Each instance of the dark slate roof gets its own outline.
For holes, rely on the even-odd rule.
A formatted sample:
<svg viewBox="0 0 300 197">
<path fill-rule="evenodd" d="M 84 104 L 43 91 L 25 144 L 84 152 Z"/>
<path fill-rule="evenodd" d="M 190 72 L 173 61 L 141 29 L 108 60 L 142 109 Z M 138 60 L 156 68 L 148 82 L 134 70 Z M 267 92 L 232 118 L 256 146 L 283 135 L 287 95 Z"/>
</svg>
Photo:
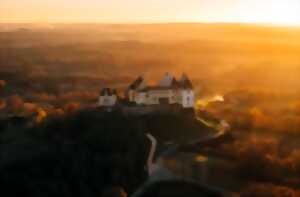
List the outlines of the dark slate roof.
<svg viewBox="0 0 300 197">
<path fill-rule="evenodd" d="M 180 82 L 180 86 L 183 88 L 188 89 L 193 89 L 193 86 L 190 80 L 186 75 Z"/>
<path fill-rule="evenodd" d="M 191 81 L 189 79 L 185 79 L 182 81 L 177 81 L 176 78 L 173 78 L 172 82 L 170 86 L 148 86 L 141 90 L 138 91 L 142 92 L 146 92 L 152 90 L 167 90 L 180 88 L 189 89 L 193 89 L 193 87 Z"/>
<path fill-rule="evenodd" d="M 139 91 L 140 92 L 146 92 L 152 90 L 168 90 L 173 89 L 171 87 L 167 87 L 155 86 L 149 86 Z"/>
<path fill-rule="evenodd" d="M 117 95 L 117 91 L 114 89 L 107 88 L 103 88 L 100 92 L 100 96 L 108 96 Z"/>
<path fill-rule="evenodd" d="M 193 89 L 193 86 L 190 80 L 187 80 L 185 81 L 180 85 L 184 88 L 189 89 Z"/>
<path fill-rule="evenodd" d="M 171 82 L 170 86 L 148 86 L 138 91 L 142 92 L 146 92 L 150 90 L 165 90 L 181 88 L 188 89 L 193 89 L 193 86 L 191 82 L 187 76 L 188 75 L 183 74 L 182 79 L 178 81 L 175 77 L 172 78 L 172 82 Z M 128 92 L 128 90 L 137 90 L 144 80 L 144 78 L 140 76 L 130 85 L 126 92 L 127 94 Z"/>
<path fill-rule="evenodd" d="M 175 79 L 177 78 L 173 78 L 173 80 L 171 84 L 171 87 L 174 88 L 179 88 L 180 87 L 180 83 Z"/>
<path fill-rule="evenodd" d="M 129 89 L 135 90 L 136 89 L 137 89 L 144 80 L 143 77 L 139 76 L 129 87 Z"/>
</svg>

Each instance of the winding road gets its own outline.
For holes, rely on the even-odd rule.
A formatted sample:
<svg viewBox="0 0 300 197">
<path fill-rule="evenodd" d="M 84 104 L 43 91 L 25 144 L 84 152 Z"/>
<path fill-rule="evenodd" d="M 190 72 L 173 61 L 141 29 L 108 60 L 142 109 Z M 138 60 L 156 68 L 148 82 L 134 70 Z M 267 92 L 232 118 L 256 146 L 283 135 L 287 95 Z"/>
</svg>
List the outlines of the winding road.
<svg viewBox="0 0 300 197">
<path fill-rule="evenodd" d="M 146 134 L 146 137 L 151 141 L 151 146 L 148 157 L 146 166 L 145 166 L 148 172 L 149 176 L 147 182 L 132 196 L 135 197 L 141 196 L 144 190 L 152 184 L 159 181 L 177 180 L 183 178 L 175 174 L 165 166 L 163 161 L 168 158 L 165 157 L 174 156 L 180 152 L 191 152 L 195 153 L 198 152 L 199 148 L 210 145 L 218 143 L 218 144 L 228 140 L 227 136 L 230 129 L 230 125 L 224 120 L 222 120 L 217 124 L 212 123 L 199 117 L 198 116 L 197 120 L 209 127 L 215 129 L 216 133 L 206 136 L 206 137 L 196 141 L 194 141 L 184 145 L 175 145 L 169 148 L 161 154 L 160 154 L 157 159 L 154 163 L 154 159 L 157 147 L 157 142 L 156 138 L 149 133 Z M 210 187 L 211 190 L 215 190 L 217 188 Z"/>
</svg>

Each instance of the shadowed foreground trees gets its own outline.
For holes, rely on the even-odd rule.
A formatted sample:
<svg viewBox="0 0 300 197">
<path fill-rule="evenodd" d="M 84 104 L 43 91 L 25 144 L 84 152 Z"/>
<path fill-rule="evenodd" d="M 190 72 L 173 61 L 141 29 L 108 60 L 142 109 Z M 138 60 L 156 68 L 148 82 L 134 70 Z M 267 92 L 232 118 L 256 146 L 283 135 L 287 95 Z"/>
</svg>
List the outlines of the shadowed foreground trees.
<svg viewBox="0 0 300 197">
<path fill-rule="evenodd" d="M 204 126 L 190 119 L 190 116 L 182 116 L 178 114 L 151 115 L 136 117 L 125 116 L 117 112 L 109 113 L 103 113 L 96 110 L 88 110 L 49 120 L 32 127 L 22 120 L 22 124 L 2 122 L 0 137 L 1 142 L 0 153 L 0 193 L 10 194 L 10 196 L 26 196 L 30 197 L 41 196 L 100 196 L 104 189 L 116 186 L 121 187 L 129 194 L 136 190 L 147 178 L 145 164 L 149 149 L 149 142 L 144 134 L 150 130 L 161 140 L 172 140 L 177 141 L 189 140 L 188 136 L 201 136 L 201 132 L 207 132 Z M 179 131 L 185 128 L 189 130 L 182 135 Z"/>
<path fill-rule="evenodd" d="M 37 196 L 99 196 L 106 187 L 115 186 L 122 186 L 126 192 L 130 193 L 136 189 L 146 178 L 146 173 L 144 167 L 145 159 L 147 151 L 147 141 L 143 133 L 132 126 L 125 117 L 110 115 L 104 116 L 95 112 L 83 112 L 60 119 L 50 120 L 33 128 L 23 128 L 19 125 L 10 125 L 1 131 L 1 152 L 0 169 L 1 193 L 4 192 L 13 196 L 28 196 L 32 197 Z"/>
</svg>

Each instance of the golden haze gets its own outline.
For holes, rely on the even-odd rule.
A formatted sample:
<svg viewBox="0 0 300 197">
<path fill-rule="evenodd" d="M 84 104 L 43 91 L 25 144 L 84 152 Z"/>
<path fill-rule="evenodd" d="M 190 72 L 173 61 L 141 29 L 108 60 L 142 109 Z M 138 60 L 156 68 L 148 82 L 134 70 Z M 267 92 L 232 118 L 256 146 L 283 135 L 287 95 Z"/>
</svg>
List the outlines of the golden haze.
<svg viewBox="0 0 300 197">
<path fill-rule="evenodd" d="M 188 4 L 183 0 L 169 0 L 161 1 L 157 0 L 147 1 L 130 0 L 122 1 L 115 0 L 107 1 L 102 0 L 98 1 L 93 0 L 89 1 L 78 0 L 74 1 L 68 0 L 61 1 L 55 0 L 47 0 L 43 1 L 33 0 L 2 0 L 0 3 L 0 22 L 4 23 L 11 22 L 18 23 L 47 22 L 51 23 L 62 22 L 72 23 L 83 22 L 121 23 L 145 23 L 168 22 L 212 22 L 257 23 L 262 23 L 278 25 L 300 25 L 300 2 L 297 0 L 202 0 L 190 0 Z"/>
</svg>

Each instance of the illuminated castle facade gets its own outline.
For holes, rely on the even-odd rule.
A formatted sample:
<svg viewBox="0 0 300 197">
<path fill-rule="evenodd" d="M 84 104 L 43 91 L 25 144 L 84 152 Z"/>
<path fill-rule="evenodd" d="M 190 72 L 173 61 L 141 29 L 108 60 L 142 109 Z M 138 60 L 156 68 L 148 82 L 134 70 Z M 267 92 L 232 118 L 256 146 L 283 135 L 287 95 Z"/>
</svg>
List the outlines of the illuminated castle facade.
<svg viewBox="0 0 300 197">
<path fill-rule="evenodd" d="M 182 74 L 181 78 L 178 81 L 172 74 L 166 73 L 156 86 L 149 86 L 143 77 L 139 77 L 129 86 L 125 92 L 125 100 L 138 106 L 168 105 L 177 104 L 185 108 L 194 108 L 195 96 L 192 83 L 186 74 Z M 108 89 L 104 89 L 101 93 L 99 99 L 99 106 L 112 106 L 116 105 L 118 99 L 116 92 Z"/>
<path fill-rule="evenodd" d="M 175 77 L 168 73 L 165 74 L 165 75 L 156 86 L 148 86 L 146 82 L 142 76 L 137 79 L 130 85 L 125 94 L 127 99 L 131 102 L 133 102 L 139 105 L 148 105 L 169 104 L 180 104 L 184 108 L 193 108 L 194 106 L 195 98 L 192 84 L 187 75 L 183 74 L 180 80 L 177 80 Z"/>
</svg>

